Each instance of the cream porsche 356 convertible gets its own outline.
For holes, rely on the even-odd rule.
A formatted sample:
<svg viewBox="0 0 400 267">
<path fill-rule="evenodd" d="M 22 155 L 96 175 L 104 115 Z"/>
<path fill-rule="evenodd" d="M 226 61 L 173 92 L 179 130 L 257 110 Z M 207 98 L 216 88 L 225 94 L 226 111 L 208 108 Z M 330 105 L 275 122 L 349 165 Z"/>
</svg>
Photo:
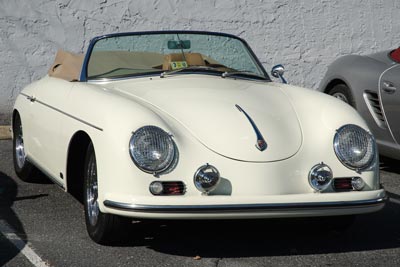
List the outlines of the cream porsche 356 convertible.
<svg viewBox="0 0 400 267">
<path fill-rule="evenodd" d="M 267 73 L 245 41 L 233 35 L 208 32 L 184 31 L 160 31 L 111 34 L 93 38 L 85 56 L 59 51 L 47 76 L 25 87 L 16 99 L 12 121 L 15 172 L 23 181 L 32 180 L 34 170 L 38 169 L 66 191 L 83 198 L 88 235 L 97 243 L 108 243 L 123 224 L 142 219 L 238 219 L 335 216 L 347 217 L 380 210 L 385 205 L 386 195 L 380 184 L 376 143 L 363 119 L 348 105 L 330 96 L 311 90 L 271 81 Z M 281 77 L 283 70 L 281 65 L 272 70 L 272 76 Z"/>
</svg>

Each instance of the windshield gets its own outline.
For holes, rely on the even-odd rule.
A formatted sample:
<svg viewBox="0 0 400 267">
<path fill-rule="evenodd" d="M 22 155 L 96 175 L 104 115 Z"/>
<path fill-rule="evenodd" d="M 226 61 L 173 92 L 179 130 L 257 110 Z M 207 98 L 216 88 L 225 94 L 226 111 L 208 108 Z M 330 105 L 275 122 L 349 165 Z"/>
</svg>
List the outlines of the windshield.
<svg viewBox="0 0 400 267">
<path fill-rule="evenodd" d="M 245 43 L 234 36 L 210 33 L 178 32 L 150 32 L 148 33 L 118 34 L 99 38 L 91 44 L 91 53 L 88 58 L 86 71 L 87 79 L 108 79 L 166 73 L 203 73 L 220 75 L 224 73 L 232 73 L 232 75 L 255 77 L 269 79 L 265 72 L 253 54 Z"/>
</svg>

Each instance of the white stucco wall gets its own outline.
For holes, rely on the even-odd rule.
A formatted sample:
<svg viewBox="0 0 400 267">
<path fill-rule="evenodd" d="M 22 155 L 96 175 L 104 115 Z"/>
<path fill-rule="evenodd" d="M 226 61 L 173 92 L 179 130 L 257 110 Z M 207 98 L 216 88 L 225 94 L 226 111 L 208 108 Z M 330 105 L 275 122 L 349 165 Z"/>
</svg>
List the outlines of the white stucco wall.
<svg viewBox="0 0 400 267">
<path fill-rule="evenodd" d="M 329 63 L 339 56 L 351 53 L 364 54 L 400 46 L 400 0 L 351 0 L 347 1 L 329 0 L 166 0 L 0 0 L 0 124 L 7 122 L 15 97 L 25 85 L 45 74 L 54 57 L 56 50 L 61 48 L 75 52 L 84 52 L 91 38 L 104 33 L 145 30 L 184 29 L 219 31 L 235 34 L 246 39 L 268 71 L 273 64 L 282 63 L 287 68 L 286 76 L 290 83 L 316 89 Z"/>
</svg>

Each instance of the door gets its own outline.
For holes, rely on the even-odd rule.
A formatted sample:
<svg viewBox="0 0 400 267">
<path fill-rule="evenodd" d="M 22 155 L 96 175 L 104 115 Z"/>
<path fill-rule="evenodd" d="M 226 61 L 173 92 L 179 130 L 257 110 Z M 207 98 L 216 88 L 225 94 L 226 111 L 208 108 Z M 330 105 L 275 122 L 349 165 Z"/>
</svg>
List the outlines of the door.
<svg viewBox="0 0 400 267">
<path fill-rule="evenodd" d="M 36 88 L 27 96 L 31 100 L 29 119 L 26 126 L 27 140 L 27 147 L 29 147 L 29 154 L 32 160 L 49 176 L 59 185 L 63 185 L 64 182 L 60 171 L 64 169 L 65 163 L 64 159 L 65 151 L 62 151 L 60 146 L 61 126 L 62 122 L 65 118 L 63 112 L 67 97 L 72 87 L 73 83 L 52 78 L 49 78 L 42 81 L 38 87 Z"/>
<path fill-rule="evenodd" d="M 379 81 L 379 86 L 382 104 L 383 109 L 392 135 L 398 144 L 400 144 L 400 65 L 396 64 L 383 72 Z"/>
</svg>

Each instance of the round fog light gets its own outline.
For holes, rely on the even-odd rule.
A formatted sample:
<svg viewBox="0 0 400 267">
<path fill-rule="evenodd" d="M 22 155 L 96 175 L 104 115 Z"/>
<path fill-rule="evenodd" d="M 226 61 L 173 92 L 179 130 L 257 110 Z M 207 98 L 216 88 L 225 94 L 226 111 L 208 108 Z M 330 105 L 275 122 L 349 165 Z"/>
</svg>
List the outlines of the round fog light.
<svg viewBox="0 0 400 267">
<path fill-rule="evenodd" d="M 157 181 L 151 183 L 149 188 L 150 192 L 154 195 L 158 195 L 162 194 L 164 189 L 162 183 Z"/>
<path fill-rule="evenodd" d="M 220 176 L 219 172 L 214 166 L 207 164 L 199 168 L 196 172 L 194 176 L 194 183 L 197 189 L 202 192 L 207 194 L 216 188 L 220 180 Z"/>
<path fill-rule="evenodd" d="M 352 184 L 353 189 L 359 191 L 363 189 L 365 185 L 365 183 L 361 177 L 353 177 L 351 181 L 351 186 Z"/>
<path fill-rule="evenodd" d="M 309 182 L 312 188 L 319 192 L 325 190 L 331 183 L 333 175 L 331 170 L 330 167 L 323 163 L 322 163 L 315 165 L 311 170 L 309 174 Z"/>
</svg>

